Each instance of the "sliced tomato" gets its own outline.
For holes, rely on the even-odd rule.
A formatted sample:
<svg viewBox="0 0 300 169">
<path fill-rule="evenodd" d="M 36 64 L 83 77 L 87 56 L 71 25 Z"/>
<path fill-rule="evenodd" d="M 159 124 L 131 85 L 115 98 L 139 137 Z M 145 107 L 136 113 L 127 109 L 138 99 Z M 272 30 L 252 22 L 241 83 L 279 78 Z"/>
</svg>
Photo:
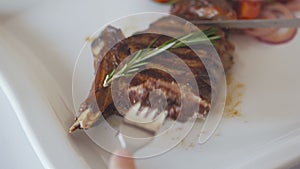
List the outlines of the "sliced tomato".
<svg viewBox="0 0 300 169">
<path fill-rule="evenodd" d="M 238 14 L 239 18 L 244 19 L 252 19 L 256 18 L 260 15 L 262 6 L 262 2 L 258 1 L 242 1 L 240 2 L 239 3 Z"/>
</svg>

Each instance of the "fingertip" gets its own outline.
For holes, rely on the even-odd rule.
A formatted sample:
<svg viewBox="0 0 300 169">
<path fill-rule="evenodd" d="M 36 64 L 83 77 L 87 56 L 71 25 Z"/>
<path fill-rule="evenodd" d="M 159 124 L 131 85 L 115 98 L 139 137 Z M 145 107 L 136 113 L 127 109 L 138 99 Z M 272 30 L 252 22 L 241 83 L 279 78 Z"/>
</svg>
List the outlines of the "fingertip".
<svg viewBox="0 0 300 169">
<path fill-rule="evenodd" d="M 129 157 L 132 157 L 131 153 L 125 150 L 117 150 L 112 156 L 109 163 L 109 169 L 135 169 L 135 167 L 134 160 L 131 158 Z"/>
</svg>

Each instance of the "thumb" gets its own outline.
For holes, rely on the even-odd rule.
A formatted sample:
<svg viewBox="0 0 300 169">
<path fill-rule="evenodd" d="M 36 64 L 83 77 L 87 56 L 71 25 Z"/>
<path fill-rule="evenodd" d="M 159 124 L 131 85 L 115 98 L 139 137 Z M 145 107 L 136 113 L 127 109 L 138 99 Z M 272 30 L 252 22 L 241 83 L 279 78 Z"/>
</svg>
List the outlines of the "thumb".
<svg viewBox="0 0 300 169">
<path fill-rule="evenodd" d="M 113 154 L 117 154 L 112 156 L 109 162 L 109 169 L 136 169 L 134 162 L 135 161 L 131 158 L 131 154 L 128 151 L 124 150 L 119 150 Z"/>
</svg>

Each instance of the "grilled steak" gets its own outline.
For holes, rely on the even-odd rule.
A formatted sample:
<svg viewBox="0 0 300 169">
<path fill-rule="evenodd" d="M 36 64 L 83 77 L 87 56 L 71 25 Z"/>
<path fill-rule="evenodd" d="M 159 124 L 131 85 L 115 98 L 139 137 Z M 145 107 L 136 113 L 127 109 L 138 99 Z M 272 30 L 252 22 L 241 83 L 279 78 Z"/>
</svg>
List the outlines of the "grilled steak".
<svg viewBox="0 0 300 169">
<path fill-rule="evenodd" d="M 200 109 L 199 113 L 203 114 L 209 110 L 210 94 L 211 90 L 209 82 L 208 74 L 203 64 L 197 55 L 190 49 L 186 47 L 187 48 L 180 48 L 171 50 L 172 53 L 179 57 L 188 65 L 196 79 L 200 96 L 192 90 L 186 89 L 183 95 L 175 80 L 167 73 L 162 70 L 167 70 L 182 78 L 181 81 L 184 81 L 186 77 L 186 72 L 181 70 L 180 69 L 180 65 L 176 65 L 177 63 L 165 53 L 156 56 L 157 60 L 149 65 L 158 65 L 160 69 L 149 68 L 137 74 L 132 80 L 130 84 L 130 88 L 128 90 L 131 103 L 126 103 L 126 98 L 120 99 L 120 100 L 125 102 L 119 102 L 116 106 L 122 106 L 121 109 L 128 109 L 131 104 L 137 102 L 142 102 L 144 106 L 149 106 L 149 94 L 154 91 L 164 95 L 166 97 L 168 104 L 166 108 L 169 112 L 169 116 L 175 119 L 180 118 L 177 120 L 184 121 L 192 115 L 182 114 L 180 117 L 178 116 L 181 108 L 180 99 L 194 102 L 198 104 Z M 101 111 L 105 111 L 106 107 L 110 104 L 112 104 L 111 93 L 111 87 L 103 88 L 103 83 L 105 79 L 105 76 L 118 66 L 126 57 L 138 51 L 146 48 L 152 41 L 157 40 L 153 47 L 156 47 L 172 38 L 157 34 L 147 34 L 138 34 L 125 39 L 112 48 L 105 56 L 100 64 L 100 68 L 97 73 L 95 84 L 97 86 L 95 91 L 98 105 Z M 124 90 L 120 84 L 117 96 L 121 97 Z M 198 49 L 204 52 L 204 49 Z M 205 57 L 210 58 L 204 55 L 203 58 Z"/>
<path fill-rule="evenodd" d="M 205 19 L 218 20 L 222 20 L 237 19 L 237 15 L 230 4 L 229 4 L 227 0 L 179 0 L 175 3 L 174 3 L 171 9 L 171 14 L 176 15 L 185 19 L 190 20 L 200 20 Z"/>
<path fill-rule="evenodd" d="M 172 5 L 170 13 L 190 21 L 205 20 L 233 20 L 237 19 L 237 15 L 231 4 L 226 0 L 179 0 Z M 216 28 L 219 30 L 219 34 L 223 35 L 221 39 L 216 42 L 215 47 L 221 57 L 222 62 L 225 70 L 229 69 L 233 62 L 233 56 L 234 48 L 233 44 L 228 41 L 227 38 L 226 29 L 225 31 L 220 28 Z M 196 25 L 201 29 L 207 28 L 201 25 Z"/>
<path fill-rule="evenodd" d="M 210 62 L 215 69 L 221 69 L 208 51 L 209 45 L 196 45 L 197 54 L 201 53 L 201 59 L 193 50 L 188 47 L 184 47 L 173 49 L 169 51 L 177 56 L 187 65 L 196 81 L 197 85 L 196 89 L 187 85 L 190 83 L 180 83 L 171 76 L 170 72 L 178 77 L 181 82 L 184 82 L 188 74 L 178 63 L 173 60 L 167 52 L 164 52 L 155 56 L 156 60 L 145 66 L 145 70 L 138 73 L 133 77 L 129 84 L 125 83 L 126 78 L 121 78 L 114 81 L 119 90 L 112 92 L 111 87 L 104 87 L 103 83 L 107 74 L 118 67 L 124 59 L 138 51 L 147 48 L 152 42 L 156 42 L 151 46 L 156 47 L 171 39 L 191 32 L 190 27 L 183 27 L 183 21 L 170 17 L 166 17 L 160 19 L 149 26 L 149 29 L 139 32 L 125 39 L 120 29 L 108 26 L 92 44 L 93 54 L 94 54 L 96 77 L 88 98 L 82 104 L 79 110 L 81 114 L 70 129 L 71 132 L 78 128 L 90 128 L 102 112 L 107 115 L 118 113 L 125 113 L 131 105 L 137 102 L 142 102 L 142 106 L 152 106 L 155 104 L 162 109 L 167 110 L 169 117 L 183 122 L 196 113 L 202 117 L 209 111 L 210 107 L 212 89 L 209 81 L 219 78 L 216 73 L 213 77 L 209 77 L 204 65 L 201 60 L 205 59 Z M 181 0 L 173 5 L 171 13 L 187 19 L 227 19 L 235 17 L 231 10 L 230 6 L 227 6 L 225 1 L 217 0 L 223 3 L 225 9 L 220 9 L 219 13 L 212 16 L 199 16 L 196 10 L 210 10 L 211 5 L 216 5 L 214 1 L 200 0 Z M 225 71 L 229 70 L 233 62 L 232 55 L 235 47 L 228 41 L 224 31 L 218 28 L 217 34 L 222 38 L 216 41 L 215 47 L 220 56 Z M 112 94 L 119 96 L 119 103 L 113 103 Z M 207 27 L 199 25 L 199 29 L 206 29 Z M 182 107 L 182 105 L 188 105 L 188 107 Z M 117 113 L 116 108 L 121 111 Z M 188 108 L 188 112 L 183 110 Z M 90 120 L 81 120 L 86 118 Z M 100 111 L 97 111 L 97 106 Z M 89 109 L 93 111 L 86 111 Z"/>
</svg>

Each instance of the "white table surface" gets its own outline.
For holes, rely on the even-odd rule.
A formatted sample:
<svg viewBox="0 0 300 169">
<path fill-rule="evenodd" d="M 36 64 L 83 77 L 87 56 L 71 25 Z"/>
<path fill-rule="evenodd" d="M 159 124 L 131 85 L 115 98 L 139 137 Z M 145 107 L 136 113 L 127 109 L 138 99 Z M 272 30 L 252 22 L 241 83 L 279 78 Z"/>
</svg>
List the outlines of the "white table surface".
<svg viewBox="0 0 300 169">
<path fill-rule="evenodd" d="M 26 168 L 35 169 L 44 169 L 28 140 L 17 117 L 6 96 L 2 90 L 0 85 L 0 112 L 2 119 L 0 125 L 1 130 L 0 141 L 0 161 L 1 169 L 28 169 Z M 9 18 L 12 13 L 17 12 L 23 8 L 20 1 L 13 3 L 8 0 L 2 0 L 0 4 L 0 24 Z M 27 4 L 30 5 L 30 3 Z"/>
<path fill-rule="evenodd" d="M 23 130 L 15 113 L 0 86 L 0 109 L 2 121 L 0 124 L 0 127 L 2 131 L 0 138 L 0 148 L 1 152 L 0 155 L 0 159 L 1 169 L 39 169 L 43 169 L 43 167 L 34 151 L 29 142 Z M 290 169 L 300 169 L 300 164 L 292 168 Z"/>
<path fill-rule="evenodd" d="M 19 122 L 17 117 L 5 95 L 0 88 L 0 110 L 2 119 L 0 125 L 1 130 L 0 143 L 0 148 L 1 152 L 0 155 L 0 159 L 1 169 L 43 169 L 43 167 L 35 153 L 28 140 Z"/>
</svg>

